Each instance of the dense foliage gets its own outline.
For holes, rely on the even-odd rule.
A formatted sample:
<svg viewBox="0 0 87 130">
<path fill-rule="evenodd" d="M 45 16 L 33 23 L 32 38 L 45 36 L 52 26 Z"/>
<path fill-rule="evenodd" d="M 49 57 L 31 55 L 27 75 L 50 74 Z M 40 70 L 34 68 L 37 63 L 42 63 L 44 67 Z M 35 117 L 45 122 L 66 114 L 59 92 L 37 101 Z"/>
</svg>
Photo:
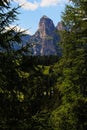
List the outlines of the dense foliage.
<svg viewBox="0 0 87 130">
<path fill-rule="evenodd" d="M 86 130 L 87 128 L 87 10 L 86 5 L 87 7 L 87 2 L 83 0 L 75 0 L 77 1 L 72 0 L 72 4 L 71 5 L 67 5 L 65 11 L 62 16 L 64 25 L 65 26 L 67 27 L 65 31 L 64 29 L 61 33 L 62 36 L 61 45 L 63 49 L 63 55 L 59 63 L 55 65 L 55 72 L 58 77 L 57 84 L 57 88 L 58 88 L 61 95 L 61 105 L 53 111 L 51 118 L 53 125 L 53 129 L 56 130 L 70 130 L 68 129 L 75 130 Z"/>
<path fill-rule="evenodd" d="M 18 12 L 19 7 L 11 9 L 11 3 L 6 0 L 1 0 L 0 3 L 0 129 L 3 130 L 9 129 L 10 130 L 52 130 L 87 130 L 87 34 L 87 2 L 84 0 L 72 0 L 72 5 L 67 5 L 62 17 L 62 22 L 65 26 L 65 30 L 61 30 L 59 33 L 61 34 L 61 40 L 60 44 L 62 48 L 63 52 L 62 53 L 62 57 L 60 58 L 56 56 L 49 56 L 37 57 L 25 55 L 28 51 L 27 47 L 23 47 L 18 50 L 14 50 L 14 44 L 21 44 L 21 37 L 25 33 L 20 31 L 15 33 L 15 27 L 10 29 L 10 24 L 14 22 L 17 18 Z M 6 29 L 9 28 L 9 30 Z"/>
</svg>

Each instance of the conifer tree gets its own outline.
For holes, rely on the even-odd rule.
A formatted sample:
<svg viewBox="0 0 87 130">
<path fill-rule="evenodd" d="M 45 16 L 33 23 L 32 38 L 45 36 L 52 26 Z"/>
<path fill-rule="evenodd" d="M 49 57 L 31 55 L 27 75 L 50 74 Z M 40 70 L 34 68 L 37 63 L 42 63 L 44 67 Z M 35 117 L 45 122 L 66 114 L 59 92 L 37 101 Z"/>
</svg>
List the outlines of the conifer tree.
<svg viewBox="0 0 87 130">
<path fill-rule="evenodd" d="M 10 1 L 6 0 L 1 0 L 0 3 L 0 112 L 0 129 L 4 130 L 5 129 L 15 129 L 16 127 L 20 127 L 20 120 L 24 120 L 22 117 L 22 116 L 21 112 L 24 106 L 23 107 L 23 103 L 21 106 L 21 96 L 23 97 L 22 93 L 23 89 L 22 85 L 21 84 L 21 79 L 22 79 L 19 74 L 20 72 L 20 61 L 21 63 L 20 54 L 22 58 L 22 53 L 16 52 L 13 47 L 13 44 L 18 43 L 22 44 L 21 43 L 21 37 L 23 34 L 23 32 L 15 32 L 15 27 L 11 28 L 10 27 L 11 24 L 16 20 L 18 12 L 17 11 L 19 7 L 15 8 L 12 8 L 11 5 Z"/>
<path fill-rule="evenodd" d="M 11 28 L 10 27 L 11 23 L 13 23 L 16 19 L 18 14 L 17 9 L 20 7 L 14 8 L 12 9 L 10 2 L 7 1 L 9 0 L 1 0 L 0 3 L 0 129 L 4 130 L 8 129 L 15 130 L 20 130 L 24 129 L 26 130 L 28 129 L 33 130 L 38 128 L 39 129 L 43 129 L 47 127 L 49 127 L 44 123 L 47 121 L 49 114 L 47 115 L 44 114 L 44 118 L 43 113 L 39 114 L 40 111 L 47 106 L 48 99 L 46 102 L 44 99 L 44 81 L 46 82 L 46 77 L 42 74 L 41 70 L 36 64 L 32 57 L 27 56 L 25 55 L 26 51 L 27 48 L 21 48 L 20 50 L 16 50 L 13 48 L 15 43 L 17 43 L 21 44 L 21 37 L 23 34 L 23 32 L 17 31 L 19 32 L 15 32 L 15 27 Z M 45 88 L 46 89 L 48 90 L 48 88 Z M 39 117 L 39 116 L 43 116 L 42 117 Z M 9 30 L 6 29 L 9 28 Z M 49 98 L 48 96 L 47 99 Z"/>
<path fill-rule="evenodd" d="M 57 86 L 61 94 L 61 105 L 53 112 L 52 117 L 52 118 L 55 123 L 53 123 L 53 128 L 57 130 L 70 130 L 68 129 L 75 130 L 86 130 L 87 128 L 87 85 L 86 87 L 87 81 L 87 10 L 86 5 L 87 7 L 87 2 L 84 0 L 71 0 L 72 2 L 72 4 L 71 5 L 67 5 L 62 17 L 64 25 L 65 25 L 66 29 L 61 32 L 62 34 L 62 38 L 61 42 L 63 50 L 63 55 L 58 66 L 56 66 L 60 68 L 57 70 L 58 76 L 58 81 Z"/>
</svg>

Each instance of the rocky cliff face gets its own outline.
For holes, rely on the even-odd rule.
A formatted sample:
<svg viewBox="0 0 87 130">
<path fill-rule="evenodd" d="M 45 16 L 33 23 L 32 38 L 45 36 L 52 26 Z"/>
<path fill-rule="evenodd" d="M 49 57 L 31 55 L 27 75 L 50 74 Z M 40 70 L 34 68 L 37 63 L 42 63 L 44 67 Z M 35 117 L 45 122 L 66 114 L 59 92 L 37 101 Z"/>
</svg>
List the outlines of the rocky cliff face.
<svg viewBox="0 0 87 130">
<path fill-rule="evenodd" d="M 55 55 L 60 54 L 59 50 L 58 52 L 59 48 L 57 45 L 57 44 L 60 39 L 60 38 L 57 33 L 57 29 L 54 25 L 52 20 L 46 16 L 44 16 L 40 19 L 39 26 L 39 27 L 35 34 L 32 36 L 31 37 L 29 41 L 31 44 L 31 42 L 36 44 L 33 46 L 33 55 Z"/>
<path fill-rule="evenodd" d="M 55 27 L 54 26 L 53 21 L 46 16 L 44 16 L 40 19 L 39 26 L 39 27 L 38 31 L 40 32 L 40 36 L 42 39 L 46 39 L 48 34 L 48 36 L 53 36 L 55 31 Z"/>
<path fill-rule="evenodd" d="M 42 56 L 44 55 L 46 56 L 47 54 L 47 56 L 50 55 L 59 55 L 60 57 L 62 50 L 61 52 L 61 48 L 58 45 L 59 40 L 60 42 L 60 37 L 57 32 L 61 30 L 64 30 L 65 29 L 61 22 L 58 22 L 57 26 L 55 28 L 53 21 L 51 19 L 44 15 L 40 20 L 38 29 L 35 34 L 31 36 L 29 35 L 23 36 L 21 37 L 22 43 L 22 44 L 15 43 L 13 47 L 16 50 L 20 49 L 22 46 L 26 46 L 26 44 L 28 44 L 32 47 L 28 49 L 33 52 L 32 53 L 33 55 L 37 55 Z M 33 48 L 32 46 L 33 43 Z"/>
<path fill-rule="evenodd" d="M 58 23 L 56 27 L 58 31 L 59 30 L 60 31 L 61 30 L 65 30 L 65 28 L 62 23 L 63 22 L 58 22 Z"/>
</svg>

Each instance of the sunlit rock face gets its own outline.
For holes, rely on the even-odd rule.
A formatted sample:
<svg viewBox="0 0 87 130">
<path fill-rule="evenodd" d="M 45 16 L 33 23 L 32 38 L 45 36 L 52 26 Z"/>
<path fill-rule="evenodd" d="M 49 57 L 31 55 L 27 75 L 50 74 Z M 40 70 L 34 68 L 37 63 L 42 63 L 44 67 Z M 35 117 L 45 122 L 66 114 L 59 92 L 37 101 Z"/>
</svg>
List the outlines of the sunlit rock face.
<svg viewBox="0 0 87 130">
<path fill-rule="evenodd" d="M 55 28 L 55 26 L 52 20 L 46 16 L 44 14 L 43 18 L 42 16 L 39 22 L 38 28 L 35 34 L 31 36 L 31 35 L 28 34 L 21 37 L 21 44 L 17 43 L 12 44 L 13 49 L 17 50 L 21 48 L 22 47 L 26 47 L 24 46 L 29 45 L 29 54 L 31 55 L 42 56 L 46 55 L 44 56 L 53 55 L 57 55 L 61 56 L 61 51 L 62 53 L 61 49 L 58 44 L 60 41 L 60 37 L 58 33 L 58 31 L 63 30 L 65 29 L 61 22 L 58 22 L 57 26 Z"/>
<path fill-rule="evenodd" d="M 32 36 L 31 37 L 29 41 L 30 42 L 35 43 L 35 45 L 33 47 L 33 55 L 58 55 L 60 52 L 57 51 L 59 50 L 57 44 L 59 42 L 60 38 L 58 34 L 57 35 L 57 30 L 55 26 L 54 25 L 53 21 L 49 18 L 47 16 L 43 16 L 40 20 L 38 29 L 34 35 Z"/>
<path fill-rule="evenodd" d="M 47 36 L 53 36 L 55 31 L 55 27 L 52 20 L 47 17 L 48 16 L 44 16 L 40 19 L 39 26 L 39 30 L 38 30 L 40 33 L 40 37 L 43 39 L 47 38 Z"/>
<path fill-rule="evenodd" d="M 57 30 L 65 30 L 64 26 L 63 26 L 62 22 L 58 22 L 57 27 L 56 26 Z"/>
</svg>

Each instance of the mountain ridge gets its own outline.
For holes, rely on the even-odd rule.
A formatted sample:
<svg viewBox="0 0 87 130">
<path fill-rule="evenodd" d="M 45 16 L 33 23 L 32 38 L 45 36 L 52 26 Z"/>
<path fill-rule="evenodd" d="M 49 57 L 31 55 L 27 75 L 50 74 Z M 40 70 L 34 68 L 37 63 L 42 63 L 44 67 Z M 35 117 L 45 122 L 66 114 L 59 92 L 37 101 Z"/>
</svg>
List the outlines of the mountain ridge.
<svg viewBox="0 0 87 130">
<path fill-rule="evenodd" d="M 53 22 L 50 18 L 45 15 L 44 14 L 41 18 L 40 17 L 39 26 L 37 30 L 34 35 L 31 36 L 28 42 L 31 44 L 32 42 L 34 45 L 32 49 L 33 56 L 34 55 L 41 55 L 39 56 L 48 55 L 60 55 L 61 51 L 59 51 L 60 49 L 58 45 L 57 45 L 60 40 L 60 37 L 57 32 L 58 30 L 55 26 Z"/>
<path fill-rule="evenodd" d="M 36 32 L 34 32 L 36 33 L 32 35 L 26 34 L 26 35 L 21 37 L 22 43 L 21 41 L 22 45 L 21 43 L 20 45 L 16 43 L 14 46 L 14 49 L 17 50 L 21 48 L 23 46 L 29 45 L 30 48 L 28 49 L 31 51 L 31 55 L 38 56 L 43 56 L 56 55 L 61 56 L 61 51 L 62 53 L 60 46 L 58 44 L 60 41 L 60 34 L 59 36 L 58 31 L 63 30 L 64 30 L 64 28 L 61 22 L 58 22 L 57 26 L 55 26 L 53 22 L 50 18 L 45 15 L 43 15 L 40 19 L 38 26 L 38 28 Z"/>
</svg>

